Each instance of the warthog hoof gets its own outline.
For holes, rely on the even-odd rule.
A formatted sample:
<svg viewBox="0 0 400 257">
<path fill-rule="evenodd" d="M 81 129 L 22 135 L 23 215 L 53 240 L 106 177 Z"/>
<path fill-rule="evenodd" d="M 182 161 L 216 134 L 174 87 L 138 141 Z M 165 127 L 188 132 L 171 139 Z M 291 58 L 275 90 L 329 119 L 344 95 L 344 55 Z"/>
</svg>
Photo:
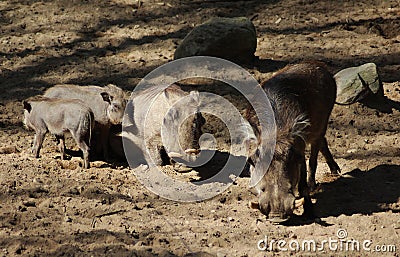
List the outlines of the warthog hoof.
<svg viewBox="0 0 400 257">
<path fill-rule="evenodd" d="M 184 173 L 192 171 L 192 168 L 185 165 L 186 164 L 178 163 L 174 163 L 173 165 L 173 169 L 178 172 L 180 173 Z"/>
</svg>

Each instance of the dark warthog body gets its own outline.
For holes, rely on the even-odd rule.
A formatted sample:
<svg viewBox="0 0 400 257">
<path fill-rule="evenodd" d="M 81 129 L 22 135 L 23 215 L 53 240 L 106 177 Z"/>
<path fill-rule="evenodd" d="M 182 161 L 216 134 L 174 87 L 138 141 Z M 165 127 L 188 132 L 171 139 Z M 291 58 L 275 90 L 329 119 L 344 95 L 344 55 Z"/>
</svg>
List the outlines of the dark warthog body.
<svg viewBox="0 0 400 257">
<path fill-rule="evenodd" d="M 332 173 L 337 173 L 339 168 L 329 151 L 325 135 L 330 114 L 334 106 L 336 94 L 336 85 L 332 76 L 326 69 L 322 63 L 307 62 L 284 68 L 271 78 L 262 84 L 274 111 L 277 129 L 275 152 L 270 166 L 264 165 L 266 151 L 260 142 L 258 147 L 259 151 L 255 151 L 252 160 L 259 164 L 252 168 L 252 175 L 259 176 L 265 171 L 265 175 L 255 187 L 259 197 L 258 208 L 273 221 L 285 221 L 292 213 L 295 206 L 295 196 L 299 195 L 304 198 L 304 214 L 312 216 L 312 205 L 309 193 L 310 189 L 315 187 L 315 175 L 317 163 L 317 157 L 319 150 L 324 155 Z M 311 153 L 309 161 L 309 174 L 307 187 L 307 174 L 305 160 L 305 150 L 306 144 L 311 144 Z M 262 134 L 257 136 L 262 139 Z"/>
<path fill-rule="evenodd" d="M 126 101 L 124 93 L 120 88 L 114 85 L 110 84 L 104 87 L 92 86 L 82 86 L 67 84 L 57 85 L 49 89 L 45 92 L 44 96 L 55 98 L 76 99 L 80 100 L 93 111 L 96 123 L 96 128 L 99 132 L 99 135 L 95 137 L 97 155 L 103 153 L 103 156 L 107 161 L 109 149 L 108 145 L 109 129 L 112 124 L 121 124 L 126 104 Z"/>
<path fill-rule="evenodd" d="M 136 148 L 130 152 L 129 160 L 134 160 L 137 164 L 148 163 L 143 159 L 147 150 L 152 158 L 155 165 L 163 165 L 166 161 L 164 157 L 186 159 L 199 148 L 199 144 L 198 140 L 201 135 L 201 128 L 205 121 L 200 112 L 198 112 L 200 103 L 198 91 L 185 92 L 178 85 L 173 85 L 159 93 L 158 89 L 153 87 L 140 92 L 135 92 L 128 104 L 127 110 L 128 116 L 123 123 L 125 130 L 122 136 L 127 139 L 125 144 L 130 150 Z M 163 132 L 164 141 L 160 140 Z"/>
<path fill-rule="evenodd" d="M 30 98 L 23 102 L 24 108 L 24 123 L 28 128 L 32 129 L 36 132 L 32 150 L 32 152 L 38 159 L 41 146 L 45 135 L 48 131 L 56 136 L 61 154 L 61 158 L 64 159 L 64 152 L 65 148 L 64 137 L 64 133 L 69 131 L 83 153 L 84 165 L 85 168 L 89 168 L 89 149 L 91 133 L 94 123 L 94 116 L 91 110 L 82 102 L 78 100 L 61 99 L 42 97 L 37 97 L 33 98 Z"/>
</svg>

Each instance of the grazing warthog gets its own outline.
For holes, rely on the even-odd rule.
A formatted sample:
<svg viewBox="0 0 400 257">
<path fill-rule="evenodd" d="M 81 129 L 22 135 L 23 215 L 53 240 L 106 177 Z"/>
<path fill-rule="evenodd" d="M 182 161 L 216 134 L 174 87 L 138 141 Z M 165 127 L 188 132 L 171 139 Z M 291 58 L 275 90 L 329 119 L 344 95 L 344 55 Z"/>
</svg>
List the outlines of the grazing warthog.
<svg viewBox="0 0 400 257">
<path fill-rule="evenodd" d="M 136 156 L 131 156 L 137 164 L 142 164 L 146 163 L 143 153 L 149 152 L 154 164 L 159 165 L 167 164 L 173 158 L 177 158 L 185 160 L 189 159 L 194 153 L 198 153 L 199 145 L 199 139 L 201 135 L 201 128 L 205 122 L 205 120 L 199 111 L 200 100 L 198 91 L 185 92 L 178 86 L 174 84 L 165 89 L 160 93 L 158 89 L 154 87 L 136 93 L 128 103 L 127 110 L 128 114 L 123 124 L 125 132 L 122 136 L 126 138 L 130 144 L 136 146 Z M 179 164 L 173 163 L 178 171 L 182 171 Z M 163 132 L 164 130 L 163 141 L 161 137 Z M 164 157 L 168 158 L 167 161 Z"/>
<path fill-rule="evenodd" d="M 99 135 L 95 137 L 96 145 L 96 150 L 97 154 L 103 153 L 104 160 L 107 160 L 109 156 L 109 148 L 108 143 L 109 131 L 111 124 L 121 124 L 126 105 L 126 101 L 124 93 L 121 88 L 111 84 L 104 87 L 92 86 L 82 86 L 67 84 L 57 85 L 49 89 L 45 92 L 44 96 L 54 98 L 76 99 L 80 100 L 93 111 L 96 123 L 96 129 L 99 131 Z"/>
<path fill-rule="evenodd" d="M 251 176 L 261 176 L 265 174 L 255 187 L 258 197 L 258 203 L 253 203 L 252 207 L 257 208 L 271 220 L 277 222 L 287 220 L 298 205 L 304 204 L 304 216 L 313 216 L 311 199 L 309 193 L 315 186 L 315 175 L 317 164 L 317 157 L 319 150 L 323 154 L 330 168 L 331 172 L 336 174 L 341 170 L 333 158 L 329 149 L 325 135 L 329 117 L 335 103 L 336 91 L 336 84 L 331 74 L 327 70 L 322 63 L 312 62 L 306 62 L 301 64 L 291 65 L 281 70 L 270 79 L 263 83 L 262 87 L 265 91 L 273 109 L 277 126 L 275 152 L 269 167 L 266 161 L 267 155 L 266 147 L 260 141 L 254 148 L 255 140 L 249 143 L 255 151 L 250 151 L 251 161 L 257 165 L 251 167 Z M 309 161 L 309 173 L 307 186 L 307 171 L 305 161 L 305 150 L 306 144 L 311 144 L 311 153 Z M 254 122 L 253 117 L 247 117 L 255 129 L 258 139 L 263 138 Z M 304 198 L 295 201 L 295 196 L 299 196 Z"/>
<path fill-rule="evenodd" d="M 65 143 L 64 140 L 64 133 L 69 131 L 83 153 L 84 164 L 84 168 L 89 168 L 89 149 L 91 133 L 94 123 L 94 116 L 91 110 L 82 102 L 78 100 L 61 99 L 42 97 L 34 97 L 23 101 L 24 111 L 24 123 L 26 127 L 32 129 L 36 132 L 33 144 L 32 152 L 38 159 L 40 150 L 45 135 L 48 131 L 56 136 L 62 161 L 64 158 Z"/>
</svg>

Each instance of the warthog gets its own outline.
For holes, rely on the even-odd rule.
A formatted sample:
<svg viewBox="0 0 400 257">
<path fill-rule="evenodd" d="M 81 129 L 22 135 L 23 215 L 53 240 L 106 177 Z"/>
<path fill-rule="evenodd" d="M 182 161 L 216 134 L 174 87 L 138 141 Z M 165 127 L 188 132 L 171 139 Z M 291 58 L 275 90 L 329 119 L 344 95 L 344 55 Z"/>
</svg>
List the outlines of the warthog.
<svg viewBox="0 0 400 257">
<path fill-rule="evenodd" d="M 258 203 L 253 203 L 253 207 L 257 208 L 271 220 L 277 222 L 281 222 L 289 218 L 296 206 L 304 203 L 304 215 L 311 217 L 313 216 L 311 199 L 309 193 L 315 186 L 315 175 L 317 164 L 317 157 L 319 150 L 323 154 L 330 168 L 331 172 L 337 174 L 340 170 L 329 149 L 325 135 L 329 117 L 335 103 L 336 91 L 336 84 L 331 74 L 322 63 L 312 62 L 307 62 L 285 67 L 270 79 L 263 83 L 262 87 L 266 93 L 274 112 L 277 128 L 275 152 L 269 167 L 267 165 L 267 147 L 260 141 L 257 145 L 253 139 L 250 144 L 254 150 L 250 151 L 251 161 L 257 165 L 251 167 L 251 176 L 261 176 L 265 174 L 255 187 L 258 197 Z M 306 144 L 311 144 L 311 153 L 309 161 L 309 173 L 307 186 L 307 173 L 305 161 L 305 150 Z M 253 126 L 259 139 L 263 137 L 254 122 L 253 117 L 248 117 Z M 304 198 L 294 201 L 297 194 Z"/>
<path fill-rule="evenodd" d="M 89 149 L 91 133 L 94 123 L 94 115 L 90 109 L 79 100 L 62 99 L 42 97 L 34 97 L 23 101 L 24 111 L 24 123 L 26 127 L 32 129 L 36 132 L 33 144 L 32 152 L 36 158 L 38 158 L 41 146 L 45 135 L 48 131 L 56 136 L 62 161 L 64 158 L 65 143 L 64 140 L 64 133 L 69 131 L 83 153 L 84 168 L 89 168 Z"/>
<path fill-rule="evenodd" d="M 82 86 L 67 84 L 57 85 L 49 89 L 45 92 L 44 96 L 54 98 L 76 99 L 80 100 L 93 111 L 96 123 L 96 128 L 99 132 L 99 135 L 95 137 L 96 145 L 96 150 L 97 154 L 103 153 L 104 160 L 108 160 L 109 156 L 109 147 L 108 142 L 110 125 L 115 124 L 121 124 L 126 105 L 126 101 L 124 93 L 121 88 L 111 84 L 104 87 L 92 86 Z"/>
<path fill-rule="evenodd" d="M 145 164 L 145 152 L 149 153 L 155 165 L 162 165 L 171 162 L 173 163 L 178 171 L 183 171 L 180 165 L 172 162 L 172 158 L 178 158 L 182 160 L 188 160 L 194 153 L 198 153 L 199 145 L 198 141 L 201 135 L 201 128 L 205 122 L 205 120 L 199 111 L 200 100 L 198 91 L 185 92 L 178 86 L 174 84 L 170 86 L 161 92 L 155 87 L 150 88 L 139 92 L 135 92 L 127 107 L 128 117 L 124 120 L 123 124 L 125 132 L 122 136 L 126 138 L 125 148 L 129 148 L 130 152 L 128 158 L 138 164 Z M 162 133 L 164 138 L 161 141 Z"/>
</svg>

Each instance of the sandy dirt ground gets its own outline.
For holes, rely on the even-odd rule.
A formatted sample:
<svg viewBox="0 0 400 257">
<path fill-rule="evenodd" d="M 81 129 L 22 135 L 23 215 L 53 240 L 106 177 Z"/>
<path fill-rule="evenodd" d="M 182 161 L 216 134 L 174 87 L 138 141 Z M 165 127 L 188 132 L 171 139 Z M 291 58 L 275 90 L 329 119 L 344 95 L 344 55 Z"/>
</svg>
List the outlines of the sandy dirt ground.
<svg viewBox="0 0 400 257">
<path fill-rule="evenodd" d="M 114 0 L 108 1 L 63 1 L 4 0 L 0 4 L 0 256 L 259 256 L 274 255 L 363 256 L 400 256 L 400 128 L 400 2 L 395 0 L 333 1 L 298 0 L 268 1 L 171 0 L 143 1 Z M 370 62 L 376 62 L 383 82 L 386 101 L 378 106 L 366 106 L 358 103 L 348 106 L 335 106 L 329 124 L 327 138 L 334 156 L 342 170 L 342 177 L 329 177 L 328 168 L 321 157 L 316 178 L 322 185 L 321 190 L 314 194 L 316 212 L 321 222 L 294 222 L 278 225 L 269 223 L 261 213 L 248 207 L 248 201 L 256 199 L 248 189 L 249 177 L 240 178 L 228 190 L 209 200 L 196 203 L 179 203 L 163 199 L 145 189 L 137 180 L 133 171 L 123 162 L 110 163 L 95 161 L 90 169 L 84 171 L 75 143 L 71 140 L 67 141 L 67 147 L 74 150 L 70 159 L 61 161 L 52 136 L 47 135 L 39 160 L 29 154 L 34 132 L 25 130 L 22 123 L 22 99 L 39 94 L 56 83 L 66 83 L 104 85 L 113 82 L 128 92 L 147 74 L 155 68 L 172 60 L 175 48 L 193 27 L 215 16 L 245 16 L 253 20 L 258 36 L 257 55 L 260 59 L 248 70 L 259 80 L 265 79 L 285 64 L 314 59 L 325 61 L 333 73 L 344 68 Z M 293 248 L 313 239 L 320 249 L 313 250 L 283 251 L 278 249 L 277 240 L 282 240 Z M 321 242 L 341 239 L 343 243 L 329 246 Z M 360 251 L 353 250 L 348 242 L 359 241 Z M 264 246 L 260 240 L 272 245 L 271 251 L 257 249 Z M 185 179 L 189 174 L 177 174 Z M 226 93 L 227 99 L 236 97 Z"/>
</svg>

